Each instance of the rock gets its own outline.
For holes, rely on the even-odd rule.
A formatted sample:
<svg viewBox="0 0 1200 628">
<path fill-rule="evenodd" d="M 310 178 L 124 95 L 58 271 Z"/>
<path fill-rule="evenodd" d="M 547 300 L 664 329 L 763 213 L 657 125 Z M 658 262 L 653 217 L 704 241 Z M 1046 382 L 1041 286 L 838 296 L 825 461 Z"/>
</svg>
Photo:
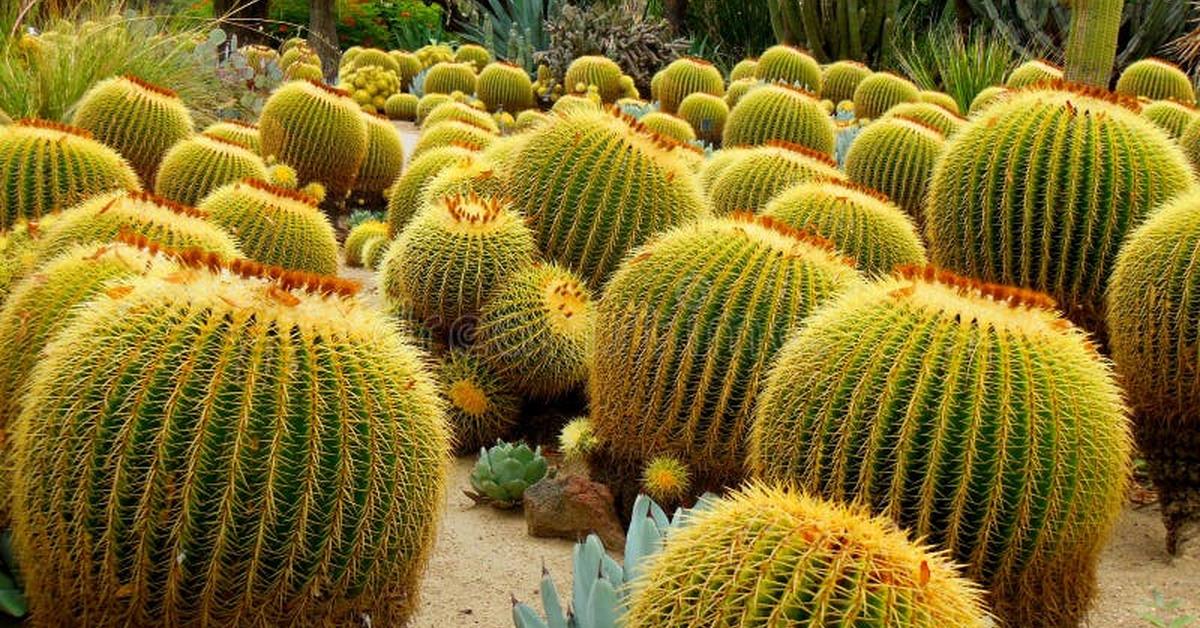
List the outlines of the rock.
<svg viewBox="0 0 1200 628">
<path fill-rule="evenodd" d="M 524 494 L 524 511 L 528 532 L 531 536 L 538 537 L 563 538 L 575 541 L 583 539 L 590 533 L 596 533 L 609 551 L 623 551 L 625 540 L 624 531 L 615 513 L 613 495 L 606 486 L 576 474 L 560 474 L 555 477 L 546 477 L 528 488 Z"/>
</svg>

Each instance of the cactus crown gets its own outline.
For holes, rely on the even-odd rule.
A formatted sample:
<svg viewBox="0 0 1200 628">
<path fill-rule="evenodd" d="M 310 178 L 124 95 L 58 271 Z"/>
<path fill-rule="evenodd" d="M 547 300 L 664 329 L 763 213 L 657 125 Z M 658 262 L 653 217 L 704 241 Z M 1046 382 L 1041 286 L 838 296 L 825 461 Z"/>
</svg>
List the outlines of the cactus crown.
<svg viewBox="0 0 1200 628">
<path fill-rule="evenodd" d="M 151 83 L 133 75 L 125 74 L 121 78 L 147 91 L 173 99 L 177 99 L 178 95 L 175 91 L 168 88 Z"/>
<path fill-rule="evenodd" d="M 1019 93 L 1051 90 L 1070 93 L 1102 101 L 1125 108 L 1135 113 L 1142 113 L 1142 104 L 1135 97 L 1108 90 L 1104 88 L 1081 83 L 1073 82 L 1063 79 L 1052 79 L 1037 82 L 1030 85 L 1009 90 Z"/>
<path fill-rule="evenodd" d="M 313 79 L 306 79 L 304 82 L 320 90 L 339 98 L 351 98 L 351 94 L 348 92 L 339 88 L 328 84 L 322 81 Z"/>
<path fill-rule="evenodd" d="M 41 129 L 80 137 L 89 140 L 93 139 L 92 133 L 88 130 L 54 121 L 51 121 L 38 118 L 23 118 L 16 122 L 13 126 L 33 129 Z"/>
<path fill-rule="evenodd" d="M 587 324 L 582 317 L 577 316 L 587 307 L 589 300 L 588 294 L 580 282 L 574 279 L 557 278 L 547 283 L 545 287 L 545 304 L 549 315 L 549 322 L 564 333 L 574 333 L 581 327 Z"/>
<path fill-rule="evenodd" d="M 746 212 L 734 212 L 728 217 L 729 221 L 728 227 L 738 231 L 747 237 L 761 242 L 786 254 L 792 254 L 801 247 L 822 251 L 830 260 L 838 262 L 852 268 L 856 266 L 854 260 L 839 253 L 834 244 L 827 239 L 802 229 L 798 229 L 772 217 Z"/>
<path fill-rule="evenodd" d="M 908 115 L 896 115 L 889 117 L 889 119 L 898 121 L 917 128 L 921 131 L 927 133 L 940 142 L 945 140 L 945 135 L 939 129 L 924 121 Z"/>
<path fill-rule="evenodd" d="M 511 205 L 507 199 L 495 198 L 483 198 L 474 192 L 468 195 L 456 195 L 448 196 L 436 202 L 435 206 L 441 210 L 440 215 L 444 218 L 447 225 L 461 232 L 488 232 L 500 225 L 505 217 L 512 218 L 505 210 Z"/>
<path fill-rule="evenodd" d="M 179 215 L 208 220 L 210 215 L 194 207 L 148 192 L 137 190 L 127 190 L 124 195 L 135 201 L 156 205 Z M 122 197 L 114 196 L 99 213 L 103 213 L 117 202 Z"/>
<path fill-rule="evenodd" d="M 253 130 L 258 130 L 258 125 L 253 123 L 237 119 L 222 119 L 221 122 L 238 126 L 248 129 Z"/>
<path fill-rule="evenodd" d="M 487 412 L 490 404 L 486 392 L 479 387 L 475 382 L 468 379 L 460 379 L 451 383 L 447 386 L 446 393 L 453 404 L 467 414 L 475 416 L 480 416 Z"/>
<path fill-rule="evenodd" d="M 320 200 L 301 190 L 295 190 L 257 179 L 251 178 L 247 178 L 237 183 L 271 195 L 296 201 L 310 207 L 318 207 Z"/>
</svg>

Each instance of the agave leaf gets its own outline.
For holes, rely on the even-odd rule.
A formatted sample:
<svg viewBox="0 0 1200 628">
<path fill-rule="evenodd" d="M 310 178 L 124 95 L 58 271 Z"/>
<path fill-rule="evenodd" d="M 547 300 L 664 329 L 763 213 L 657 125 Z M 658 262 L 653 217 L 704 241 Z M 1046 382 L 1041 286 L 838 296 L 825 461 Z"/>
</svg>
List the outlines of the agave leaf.
<svg viewBox="0 0 1200 628">
<path fill-rule="evenodd" d="M 23 593 L 13 580 L 7 573 L 0 572 L 0 611 L 14 618 L 23 618 L 27 613 L 27 606 Z"/>
<path fill-rule="evenodd" d="M 568 621 L 561 605 L 560 598 L 555 583 L 547 570 L 543 566 L 543 576 L 540 586 L 541 600 L 549 628 L 568 628 Z"/>
<path fill-rule="evenodd" d="M 577 544 L 573 550 L 573 597 L 572 602 L 576 615 L 580 614 L 580 609 L 589 605 L 589 598 L 593 583 L 598 579 L 601 556 L 604 552 L 603 546 L 598 537 L 593 534 L 588 536 L 585 542 Z"/>
<path fill-rule="evenodd" d="M 524 479 L 528 484 L 532 484 L 543 478 L 546 474 L 548 467 L 546 459 L 539 456 L 525 466 Z"/>
<path fill-rule="evenodd" d="M 528 485 L 524 480 L 519 479 L 503 483 L 501 486 L 506 498 L 511 501 L 516 501 L 521 499 Z"/>
<path fill-rule="evenodd" d="M 607 580 L 599 579 L 593 583 L 589 598 L 589 603 L 586 609 L 579 609 L 579 620 L 580 628 L 615 628 L 620 614 L 621 599 L 615 588 Z"/>
<path fill-rule="evenodd" d="M 547 622 L 538 617 L 535 611 L 523 603 L 517 603 L 513 605 L 512 613 L 513 621 L 516 628 L 550 628 Z"/>
<path fill-rule="evenodd" d="M 621 565 L 614 560 L 605 552 L 601 558 L 601 575 L 617 588 L 626 582 L 625 572 Z"/>
<path fill-rule="evenodd" d="M 522 479 L 524 476 L 525 465 L 518 461 L 510 458 L 507 458 L 493 463 L 493 476 L 496 482 L 501 484 L 505 484 L 512 481 Z"/>
</svg>

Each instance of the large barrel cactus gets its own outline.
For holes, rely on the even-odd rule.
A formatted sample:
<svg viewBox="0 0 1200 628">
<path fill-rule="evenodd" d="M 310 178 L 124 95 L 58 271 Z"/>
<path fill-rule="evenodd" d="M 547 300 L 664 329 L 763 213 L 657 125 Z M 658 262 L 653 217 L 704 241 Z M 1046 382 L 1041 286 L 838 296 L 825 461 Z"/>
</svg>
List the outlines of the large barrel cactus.
<svg viewBox="0 0 1200 628">
<path fill-rule="evenodd" d="M 488 159 L 477 153 L 472 154 L 446 166 L 426 182 L 420 193 L 418 202 L 420 207 L 431 205 L 440 199 L 449 196 L 468 196 L 472 194 L 490 198 L 500 198 L 506 195 L 505 183 L 495 165 Z"/>
<path fill-rule="evenodd" d="M 705 216 L 708 211 L 696 178 L 682 152 L 692 149 L 648 132 L 632 119 L 606 112 L 582 112 L 553 120 L 531 131 L 529 139 L 510 164 L 511 194 L 516 200 L 516 209 L 529 218 L 542 253 L 583 276 L 593 286 L 600 286 L 629 250 L 645 242 L 654 233 Z"/>
<path fill-rule="evenodd" d="M 403 143 L 399 132 L 386 117 L 363 113 L 363 117 L 366 124 L 368 141 L 366 154 L 356 178 L 354 188 L 356 193 L 365 195 L 371 200 L 381 197 L 386 189 L 394 182 L 403 169 L 405 158 Z"/>
<path fill-rule="evenodd" d="M 894 116 L 876 121 L 861 132 L 851 145 L 846 155 L 845 170 L 850 180 L 882 192 L 892 199 L 921 224 L 924 220 L 923 210 L 927 192 L 934 168 L 945 147 L 945 138 L 938 130 L 917 120 L 899 116 Z"/>
<path fill-rule="evenodd" d="M 215 258 L 183 256 L 196 267 L 162 279 L 141 279 L 99 297 L 54 337 L 31 376 L 28 398 L 14 437 L 14 532 L 32 611 L 47 626 L 349 625 L 367 617 L 383 625 L 402 625 L 416 606 L 418 581 L 430 551 L 443 498 L 449 445 L 442 404 L 422 356 L 382 314 L 345 294 L 347 286 L 339 280 L 272 271 L 244 261 L 222 268 Z"/>
<path fill-rule="evenodd" d="M 804 146 L 830 155 L 834 153 L 836 134 L 835 123 L 811 94 L 782 85 L 771 85 L 757 88 L 744 95 L 732 109 L 724 131 L 723 142 L 724 146 L 734 146 L 764 143 L 771 140 L 779 140 Z"/>
<path fill-rule="evenodd" d="M 1195 106 L 1169 100 L 1160 100 L 1145 105 L 1142 110 L 1143 116 L 1152 121 L 1174 139 L 1181 141 L 1190 125 L 1200 117 Z"/>
<path fill-rule="evenodd" d="M 1123 504 L 1132 448 L 1125 408 L 1113 374 L 1084 331 L 1061 318 L 1048 297 L 1017 288 L 979 283 L 927 267 L 910 269 L 893 278 L 852 291 L 811 317 L 779 353 L 755 413 L 748 464 L 754 474 L 770 482 L 794 482 L 805 492 L 841 501 L 859 501 L 949 552 L 989 593 L 992 609 L 1009 626 L 1075 626 L 1084 619 L 1095 589 L 1095 570 L 1101 548 Z"/>
<path fill-rule="evenodd" d="M 932 263 L 986 281 L 1017 285 L 1050 293 L 1073 321 L 1091 330 L 1102 331 L 1102 297 L 1120 242 L 1156 207 L 1194 184 L 1185 155 L 1166 134 L 1140 115 L 1138 103 L 1097 89 L 1062 84 L 1054 88 L 1032 88 L 986 108 L 949 141 L 934 172 L 924 218 Z M 1052 142 L 1042 131 L 1048 128 L 1056 129 Z"/>
<path fill-rule="evenodd" d="M 797 492 L 757 484 L 697 508 L 668 538 L 663 551 L 651 556 L 634 583 L 627 624 L 631 628 L 682 628 L 688 626 L 854 626 L 862 628 L 934 627 L 983 628 L 992 624 L 977 586 L 959 575 L 956 566 L 943 554 L 914 543 L 891 522 L 855 508 L 808 497 Z"/>
<path fill-rule="evenodd" d="M 778 194 L 794 185 L 807 181 L 844 179 L 843 174 L 837 168 L 836 162 L 825 154 L 802 147 L 779 142 L 772 142 L 765 146 L 752 148 L 736 153 L 731 163 L 721 167 L 720 172 L 712 181 L 708 191 L 713 209 L 717 215 L 729 215 L 736 212 L 759 212 Z"/>
<path fill-rule="evenodd" d="M 164 156 L 156 176 L 154 188 L 156 194 L 186 205 L 194 205 L 214 190 L 226 184 L 249 178 L 263 180 L 267 178 L 266 166 L 260 157 L 242 145 L 227 140 L 201 135 L 192 136 L 176 144 Z"/>
<path fill-rule="evenodd" d="M 1176 65 L 1159 59 L 1143 59 L 1132 64 L 1123 71 L 1116 85 L 1116 91 L 1126 95 L 1154 100 L 1172 100 L 1192 104 L 1196 102 L 1195 91 L 1191 78 Z"/>
<path fill-rule="evenodd" d="M 816 307 L 862 281 L 857 271 L 824 243 L 775 221 L 742 214 L 729 218 L 712 219 L 670 230 L 631 254 L 605 288 L 597 313 L 594 365 L 589 381 L 592 418 L 597 434 L 615 459 L 638 465 L 661 453 L 674 454 L 694 472 L 697 489 L 734 485 L 742 476 L 744 441 L 767 368 L 791 331 Z"/>
<path fill-rule="evenodd" d="M 852 100 L 858 84 L 871 75 L 873 71 L 864 64 L 854 61 L 844 60 L 832 63 L 825 67 L 823 71 L 822 87 L 819 95 L 823 98 L 835 103 Z"/>
<path fill-rule="evenodd" d="M 193 123 L 189 111 L 174 91 L 145 82 L 133 76 L 111 78 L 96 84 L 84 95 L 76 106 L 72 123 L 91 132 L 94 138 L 115 149 L 128 160 L 143 182 L 152 182 L 160 162 L 169 148 L 193 133 Z"/>
<path fill-rule="evenodd" d="M 92 139 L 88 131 L 48 121 L 28 119 L 0 129 L 0 232 L 9 229 L 20 220 L 34 220 L 53 211 L 74 205 L 96 194 L 112 190 L 141 189 L 138 177 L 127 161 L 112 149 Z"/>
<path fill-rule="evenodd" d="M 424 154 L 413 158 L 404 172 L 394 183 L 388 191 L 387 220 L 391 237 L 396 236 L 422 207 L 423 191 L 428 182 L 444 170 L 452 165 L 472 158 L 477 153 L 466 148 L 451 145 L 430 149 Z"/>
<path fill-rule="evenodd" d="M 902 103 L 920 101 L 920 89 L 906 78 L 887 72 L 877 72 L 859 82 L 855 90 L 853 98 L 857 119 L 876 119 L 893 107 Z"/>
<path fill-rule="evenodd" d="M 623 96 L 624 90 L 621 85 L 622 70 L 618 64 L 607 57 L 591 55 L 578 57 L 570 63 L 565 73 L 563 82 L 568 92 L 585 92 L 589 86 L 594 86 L 598 89 L 601 99 L 606 103 L 612 103 Z"/>
<path fill-rule="evenodd" d="M 769 83 L 782 83 L 815 94 L 821 93 L 822 84 L 822 71 L 816 60 L 800 49 L 781 44 L 770 48 L 762 53 L 755 68 L 754 78 Z"/>
<path fill-rule="evenodd" d="M 490 112 L 504 111 L 514 115 L 534 106 L 534 93 L 531 79 L 524 69 L 519 66 L 503 62 L 496 62 L 485 67 L 479 75 L 477 85 L 478 96 Z"/>
<path fill-rule="evenodd" d="M 664 68 L 654 86 L 653 99 L 659 102 L 662 111 L 673 114 L 677 112 L 684 98 L 693 93 L 702 93 L 717 96 L 723 96 L 725 91 L 724 79 L 720 71 L 712 64 L 704 60 L 690 57 L 684 57 L 674 61 Z"/>
<path fill-rule="evenodd" d="M 452 94 L 457 91 L 466 94 L 474 94 L 476 90 L 476 73 L 473 65 L 465 63 L 438 63 L 427 70 L 424 82 L 424 89 L 426 94 Z"/>
</svg>

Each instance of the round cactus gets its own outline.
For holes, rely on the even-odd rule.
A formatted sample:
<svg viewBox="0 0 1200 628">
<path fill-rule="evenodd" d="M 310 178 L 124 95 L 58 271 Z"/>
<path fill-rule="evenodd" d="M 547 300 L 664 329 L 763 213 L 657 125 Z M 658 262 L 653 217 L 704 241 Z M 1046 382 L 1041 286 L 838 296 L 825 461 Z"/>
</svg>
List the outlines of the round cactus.
<svg viewBox="0 0 1200 628">
<path fill-rule="evenodd" d="M 673 456 L 666 455 L 653 457 L 646 466 L 642 474 L 641 487 L 645 494 L 661 506 L 678 505 L 688 498 L 691 487 L 691 477 L 686 465 Z"/>
<path fill-rule="evenodd" d="M 407 168 L 388 191 L 387 218 L 390 236 L 395 237 L 421 208 L 422 195 L 427 183 L 448 167 L 474 156 L 476 152 L 460 146 L 451 145 L 431 149 L 419 156 L 414 156 Z"/>
<path fill-rule="evenodd" d="M 1122 72 L 1116 85 L 1116 92 L 1134 97 L 1146 98 L 1152 100 L 1173 100 L 1189 104 L 1195 104 L 1196 100 L 1194 87 L 1190 78 L 1179 67 L 1163 60 L 1148 58 L 1133 63 Z"/>
<path fill-rule="evenodd" d="M 472 65 L 475 72 L 477 73 L 483 70 L 489 64 L 493 62 L 494 58 L 490 51 L 482 46 L 474 44 L 465 44 L 458 47 L 455 52 L 454 61 L 457 63 L 464 63 Z"/>
<path fill-rule="evenodd" d="M 532 108 L 534 104 L 532 80 L 522 67 L 498 61 L 489 65 L 479 74 L 477 88 L 478 97 L 491 112 L 504 111 L 513 114 Z"/>
<path fill-rule="evenodd" d="M 308 44 L 307 39 L 300 37 L 291 37 L 282 43 L 279 48 L 279 54 L 284 54 L 293 48 L 300 46 L 307 46 Z"/>
<path fill-rule="evenodd" d="M 444 197 L 421 212 L 404 228 L 390 248 L 383 261 L 381 284 L 387 302 L 392 305 L 405 304 L 411 307 L 416 318 L 432 328 L 450 329 L 468 317 L 476 317 L 489 291 L 534 261 L 536 250 L 533 236 L 522 217 L 502 200 L 473 197 Z"/>
<path fill-rule="evenodd" d="M 722 170 L 712 183 L 708 191 L 714 212 L 718 215 L 727 215 L 737 212 L 755 213 L 761 210 L 778 194 L 794 185 L 807 181 L 843 179 L 844 175 L 837 169 L 836 161 L 824 154 L 812 151 L 803 147 L 776 142 L 772 142 L 768 145 L 747 150 Z"/>
<path fill-rule="evenodd" d="M 454 58 L 454 51 L 449 45 L 443 44 L 429 44 L 415 51 L 415 55 L 421 60 L 424 68 L 429 68 L 436 64 L 452 62 Z"/>
<path fill-rule="evenodd" d="M 348 63 L 342 66 L 342 73 L 344 74 L 352 72 L 357 69 L 369 66 L 375 66 L 384 70 L 389 71 L 399 76 L 401 70 L 399 62 L 387 52 L 374 48 L 361 49 L 361 50 L 350 59 Z"/>
<path fill-rule="evenodd" d="M 901 103 L 920 101 L 920 91 L 915 84 L 904 78 L 888 72 L 877 72 L 862 80 L 856 88 L 853 97 L 856 115 L 860 119 L 877 119 L 889 109 Z"/>
<path fill-rule="evenodd" d="M 263 153 L 295 168 L 302 182 L 319 182 L 326 186 L 329 198 L 335 201 L 343 200 L 352 187 L 367 152 L 368 133 L 358 105 L 344 91 L 315 82 L 298 81 L 285 84 L 276 90 L 266 102 L 259 121 Z"/>
<path fill-rule="evenodd" d="M 469 455 L 506 437 L 520 422 L 521 401 L 487 365 L 470 351 L 454 348 L 439 362 L 436 373 L 440 393 L 447 403 L 449 420 L 455 453 L 459 455 Z"/>
<path fill-rule="evenodd" d="M 925 216 L 927 243 L 933 264 L 986 281 L 1008 283 L 1047 292 L 1057 300 L 1073 321 L 1096 333 L 1102 332 L 1102 298 L 1120 243 L 1155 207 L 1194 185 L 1186 157 L 1167 135 L 1137 113 L 1138 103 L 1108 92 L 1062 85 L 1057 88 L 1032 89 L 989 107 L 949 141 L 934 171 Z M 1062 141 L 1046 145 L 1041 142 L 1043 128 L 1059 128 Z"/>
<path fill-rule="evenodd" d="M 822 93 L 822 71 L 816 60 L 803 51 L 793 47 L 780 44 L 767 49 L 759 58 L 754 75 L 756 79 L 770 83 L 780 82 L 814 94 Z"/>
<path fill-rule="evenodd" d="M 879 120 L 885 120 L 898 117 L 913 120 L 935 129 L 945 137 L 949 137 L 959 130 L 966 124 L 967 120 L 937 104 L 925 102 L 918 103 L 901 103 L 889 109 Z"/>
<path fill-rule="evenodd" d="M 590 293 L 579 277 L 558 265 L 537 264 L 518 271 L 492 292 L 481 309 L 476 350 L 495 373 L 521 394 L 541 399 L 558 397 L 578 388 L 585 382 L 590 365 L 594 324 L 594 306 Z"/>
<path fill-rule="evenodd" d="M 419 99 L 416 111 L 416 123 L 422 124 L 426 116 L 437 107 L 448 102 L 456 102 L 450 95 L 444 94 L 427 94 Z"/>
<path fill-rule="evenodd" d="M 659 102 L 661 111 L 671 114 L 676 113 L 683 99 L 692 93 L 703 93 L 720 97 L 724 95 L 725 83 L 720 71 L 713 65 L 706 61 L 689 57 L 683 57 L 674 61 L 662 70 L 660 78 L 656 83 L 652 95 L 653 99 Z"/>
<path fill-rule="evenodd" d="M 729 79 L 730 83 L 747 78 L 754 78 L 755 73 L 758 63 L 758 58 L 745 58 L 734 65 L 730 72 Z"/>
<path fill-rule="evenodd" d="M 137 174 L 117 152 L 92 139 L 88 131 L 47 121 L 27 119 L 0 130 L 0 232 L 7 230 L 21 220 L 35 220 L 55 210 L 73 205 L 94 195 L 108 191 L 141 188 Z"/>
<path fill-rule="evenodd" d="M 673 454 L 693 471 L 699 490 L 735 484 L 740 478 L 751 414 L 768 366 L 794 327 L 818 306 L 862 280 L 854 268 L 815 239 L 769 219 L 740 215 L 677 227 L 633 253 L 609 281 L 597 309 L 593 368 L 589 378 L 591 413 L 597 435 L 614 458 L 634 463 L 639 470 L 654 455 Z"/>
<path fill-rule="evenodd" d="M 867 126 L 851 144 L 845 158 L 845 171 L 850 180 L 882 192 L 892 199 L 922 225 L 925 219 L 924 212 L 925 199 L 934 167 L 946 144 L 944 136 L 936 129 L 918 120 L 900 116 L 891 116 Z"/>
<path fill-rule="evenodd" d="M 648 129 L 657 134 L 682 143 L 688 143 L 696 140 L 696 135 L 690 124 L 685 120 L 667 113 L 656 111 L 644 115 L 639 121 Z"/>
<path fill-rule="evenodd" d="M 539 111 L 533 110 L 526 110 L 521 112 L 516 116 L 515 123 L 515 131 L 523 131 L 532 129 L 550 119 L 547 115 Z"/>
<path fill-rule="evenodd" d="M 1000 86 L 993 86 L 981 90 L 972 101 L 969 110 L 969 115 L 974 115 L 978 114 L 992 104 L 997 102 L 1005 98 L 1013 92 L 1009 88 Z"/>
<path fill-rule="evenodd" d="M 1143 116 L 1147 118 L 1166 132 L 1174 139 L 1179 140 L 1183 137 L 1189 125 L 1200 117 L 1194 106 L 1168 100 L 1160 100 L 1144 105 L 1142 112 Z"/>
<path fill-rule="evenodd" d="M 452 145 L 467 148 L 475 152 L 482 151 L 498 138 L 497 134 L 468 123 L 451 120 L 447 120 L 423 129 L 412 153 L 413 159 L 433 149 Z"/>
<path fill-rule="evenodd" d="M 946 550 L 990 593 L 992 608 L 1007 626 L 1076 625 L 1084 618 L 1095 587 L 1095 566 L 1109 529 L 1122 508 L 1132 448 L 1121 393 L 1107 365 L 1085 333 L 1059 316 L 1048 297 L 1016 288 L 979 283 L 930 268 L 917 267 L 888 280 L 854 290 L 810 318 L 779 353 L 754 415 L 748 467 L 768 482 L 793 482 L 805 492 L 840 501 L 859 501 Z"/>
<path fill-rule="evenodd" d="M 414 78 L 420 73 L 423 68 L 422 62 L 415 54 L 401 51 L 390 51 L 389 54 L 397 63 L 399 70 L 397 74 L 401 82 L 400 90 L 407 91 L 412 84 Z"/>
<path fill-rule="evenodd" d="M 0 126 L 11 125 L 13 122 L 12 118 L 5 112 L 0 108 Z"/>
<path fill-rule="evenodd" d="M 101 194 L 60 213 L 53 224 L 46 228 L 39 245 L 39 259 L 48 260 L 79 244 L 108 243 L 125 231 L 142 235 L 165 246 L 183 249 L 193 248 L 213 253 L 224 259 L 240 257 L 241 251 L 228 233 L 208 220 L 208 215 L 194 208 L 143 192 L 126 191 Z"/>
<path fill-rule="evenodd" d="M 252 153 L 261 154 L 261 137 L 257 126 L 253 124 L 236 120 L 224 120 L 210 125 L 203 130 L 202 134 L 206 136 L 226 140 L 247 147 Z"/>
<path fill-rule="evenodd" d="M 1031 60 L 1020 65 L 1011 72 L 1005 84 L 1009 89 L 1019 89 L 1040 83 L 1058 81 L 1063 79 L 1063 72 L 1061 68 L 1047 61 L 1041 60 Z"/>
<path fill-rule="evenodd" d="M 698 171 L 698 179 L 705 193 L 711 194 L 712 186 L 725 170 L 736 163 L 742 156 L 753 153 L 757 147 L 735 147 L 733 148 L 725 148 L 713 152 Z"/>
<path fill-rule="evenodd" d="M 436 534 L 437 513 L 443 505 L 449 443 L 441 399 L 418 351 L 378 312 L 353 299 L 319 293 L 345 291 L 344 281 L 284 273 L 277 282 L 259 278 L 255 263 L 241 262 L 215 275 L 215 260 L 199 259 L 195 268 L 168 278 L 136 280 L 125 290 L 98 297 L 53 338 L 34 371 L 14 442 L 14 526 L 31 608 L 46 625 L 280 625 L 347 625 L 366 615 L 385 625 L 402 625 L 416 607 L 419 580 Z M 287 286 L 310 285 L 311 294 Z"/>
<path fill-rule="evenodd" d="M 219 188 L 206 198 L 197 208 L 209 216 L 209 220 L 233 235 L 246 257 L 259 262 L 292 270 L 331 275 L 338 272 L 338 248 L 333 228 L 325 214 L 317 207 L 317 201 L 302 193 L 254 180 L 246 180 Z"/>
<path fill-rule="evenodd" d="M 367 220 L 351 229 L 344 242 L 344 259 L 347 266 L 360 267 L 364 265 L 363 250 L 365 244 L 375 238 L 388 239 L 388 227 L 387 222 L 371 220 Z"/>
<path fill-rule="evenodd" d="M 379 197 L 396 179 L 403 169 L 405 159 L 403 142 L 399 132 L 386 117 L 363 113 L 368 132 L 368 148 L 360 170 L 356 178 L 355 188 L 356 192 Z"/>
<path fill-rule="evenodd" d="M 1168 551 L 1174 553 L 1189 542 L 1200 539 L 1200 360 L 1195 339 L 1200 323 L 1199 281 L 1194 270 L 1200 259 L 1200 195 L 1193 191 L 1175 199 L 1156 211 L 1127 238 L 1116 261 L 1107 297 L 1107 318 L 1112 355 L 1137 417 L 1136 433 L 1152 479 L 1157 489 L 1166 528 Z"/>
<path fill-rule="evenodd" d="M 857 87 L 861 82 L 872 74 L 871 69 L 862 63 L 850 60 L 843 60 L 828 65 L 824 68 L 822 85 L 820 96 L 835 103 L 852 100 Z"/>
<path fill-rule="evenodd" d="M 603 56 L 583 56 L 576 59 L 568 66 L 563 82 L 569 92 L 584 92 L 588 86 L 594 86 L 598 89 L 601 99 L 606 103 L 612 103 L 623 96 L 624 90 L 621 86 L 621 77 L 623 73 L 618 65 L 613 61 Z"/>
<path fill-rule="evenodd" d="M 517 209 L 528 218 L 536 234 L 539 247 L 548 259 L 558 262 L 583 276 L 592 286 L 600 286 L 629 250 L 645 242 L 654 233 L 707 215 L 707 208 L 696 177 L 681 154 L 692 149 L 653 134 L 629 118 L 606 112 L 584 112 L 553 120 L 531 131 L 526 143 L 509 167 L 514 195 Z"/>
<path fill-rule="evenodd" d="M 559 450 L 565 459 L 572 462 L 586 462 L 587 456 L 595 450 L 598 444 L 593 431 L 591 422 L 588 417 L 576 417 L 567 422 L 562 428 L 558 437 Z"/>
<path fill-rule="evenodd" d="M 762 82 L 752 78 L 747 78 L 735 81 L 730 84 L 726 92 L 725 100 L 731 111 L 741 99 L 753 90 L 764 85 Z"/>
<path fill-rule="evenodd" d="M 290 47 L 282 52 L 279 63 L 281 70 L 287 71 L 292 65 L 307 65 L 321 67 L 321 61 L 319 55 L 310 47 L 305 43 Z"/>
<path fill-rule="evenodd" d="M 390 247 L 392 241 L 384 237 L 376 237 L 368 240 L 362 247 L 362 260 L 364 268 L 374 271 L 379 270 Z"/>
<path fill-rule="evenodd" d="M 947 93 L 926 90 L 919 93 L 920 102 L 925 103 L 933 104 L 941 107 L 952 114 L 958 115 L 960 111 L 957 101 Z"/>
<path fill-rule="evenodd" d="M 454 101 L 449 101 L 438 105 L 429 111 L 422 119 L 422 128 L 427 128 L 444 121 L 457 121 L 472 125 L 494 134 L 500 133 L 500 129 L 493 117 L 484 111 L 479 110 L 465 104 Z"/>
<path fill-rule="evenodd" d="M 155 181 L 155 194 L 188 205 L 194 205 L 218 187 L 247 178 L 263 180 L 267 179 L 267 170 L 261 158 L 244 146 L 224 139 L 202 135 L 195 135 L 176 144 L 164 156 Z"/>
<path fill-rule="evenodd" d="M 324 82 L 324 73 L 321 66 L 316 63 L 293 63 L 284 70 L 284 80 L 289 81 L 307 81 Z"/>
<path fill-rule="evenodd" d="M 556 114 L 565 115 L 577 112 L 598 112 L 603 111 L 602 103 L 600 102 L 598 97 L 594 99 L 588 96 L 566 95 L 559 98 L 552 107 L 551 111 Z"/>
<path fill-rule="evenodd" d="M 677 115 L 691 126 L 697 138 L 711 145 L 721 145 L 723 137 L 724 129 L 730 113 L 729 108 L 722 97 L 701 93 L 693 93 L 683 99 L 679 106 Z"/>
<path fill-rule="evenodd" d="M 385 102 L 385 113 L 391 120 L 415 121 L 417 116 L 417 109 L 419 101 L 418 97 L 412 94 L 406 93 L 399 93 L 391 95 Z"/>
<path fill-rule="evenodd" d="M 449 196 L 468 196 L 472 194 L 489 198 L 499 198 L 507 195 L 507 189 L 493 162 L 479 154 L 472 153 L 445 166 L 434 176 L 428 179 L 419 195 L 418 208 L 434 204 L 437 200 Z"/>
<path fill-rule="evenodd" d="M 475 94 L 477 79 L 473 65 L 465 63 L 439 63 L 428 69 L 424 83 L 424 90 L 426 94 L 451 94 L 457 91 L 466 94 Z"/>
<path fill-rule="evenodd" d="M 159 165 L 168 149 L 193 133 L 193 123 L 187 108 L 173 91 L 156 86 L 131 76 L 110 78 L 94 85 L 79 101 L 72 121 L 74 125 L 90 131 L 95 139 L 113 148 L 127 160 L 144 182 L 152 181 Z"/>
<path fill-rule="evenodd" d="M 913 220 L 885 196 L 874 190 L 846 182 L 832 181 L 811 181 L 794 186 L 777 195 L 763 210 L 763 215 L 798 229 L 802 229 L 829 240 L 839 252 L 856 261 L 859 269 L 868 276 L 882 276 L 903 265 L 925 265 L 927 252 L 919 237 Z"/>
<path fill-rule="evenodd" d="M 804 92 L 782 85 L 769 85 L 755 89 L 744 96 L 732 110 L 724 130 L 723 145 L 730 146 L 763 144 L 771 140 L 779 140 L 803 146 L 833 156 L 836 140 L 834 123 L 815 98 Z"/>
<path fill-rule="evenodd" d="M 958 574 L 956 566 L 943 554 L 910 542 L 906 534 L 885 518 L 874 518 L 858 508 L 818 500 L 796 492 L 754 484 L 700 510 L 677 532 L 671 534 L 662 552 L 652 556 L 635 582 L 626 623 L 631 628 L 673 628 L 703 624 L 715 626 L 780 625 L 886 627 L 905 626 L 983 628 L 994 623 L 984 608 L 980 588 Z"/>
</svg>

